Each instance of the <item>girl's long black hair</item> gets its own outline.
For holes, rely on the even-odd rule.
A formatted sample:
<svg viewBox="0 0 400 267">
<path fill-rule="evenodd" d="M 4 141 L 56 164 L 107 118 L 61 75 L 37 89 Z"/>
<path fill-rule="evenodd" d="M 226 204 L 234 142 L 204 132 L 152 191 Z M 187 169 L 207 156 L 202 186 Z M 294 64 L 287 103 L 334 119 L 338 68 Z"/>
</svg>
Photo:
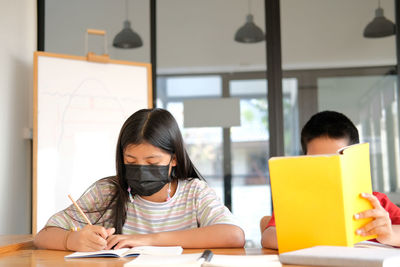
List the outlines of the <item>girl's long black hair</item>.
<svg viewBox="0 0 400 267">
<path fill-rule="evenodd" d="M 135 144 L 140 144 L 147 143 L 159 148 L 170 154 L 175 156 L 177 164 L 172 170 L 172 179 L 183 179 L 198 178 L 203 179 L 191 161 L 184 146 L 183 139 L 177 123 L 173 116 L 167 110 L 155 108 L 156 109 L 143 109 L 136 112 L 126 120 L 121 129 L 118 140 L 116 151 L 116 176 L 107 178 L 115 187 L 115 193 L 107 207 L 102 214 L 108 209 L 112 209 L 111 218 L 117 234 L 121 234 L 123 226 L 125 222 L 127 214 L 127 208 L 128 194 L 127 190 L 128 186 L 125 177 L 124 151 L 128 145 Z"/>
</svg>

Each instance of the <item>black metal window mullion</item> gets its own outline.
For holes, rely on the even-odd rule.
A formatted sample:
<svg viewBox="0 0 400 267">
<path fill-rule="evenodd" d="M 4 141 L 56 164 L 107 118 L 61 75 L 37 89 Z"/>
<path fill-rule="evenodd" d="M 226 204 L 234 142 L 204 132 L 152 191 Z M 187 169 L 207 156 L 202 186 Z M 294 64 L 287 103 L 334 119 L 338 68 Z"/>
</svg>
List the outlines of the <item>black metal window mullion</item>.
<svg viewBox="0 0 400 267">
<path fill-rule="evenodd" d="M 227 208 L 232 211 L 232 168 L 231 139 L 230 127 L 223 127 L 223 141 L 222 145 L 223 155 L 223 177 L 224 199 L 224 203 Z M 221 75 L 222 81 L 222 98 L 229 98 L 230 94 L 229 81 L 226 75 Z"/>
<path fill-rule="evenodd" d="M 267 34 L 266 36 L 267 78 L 268 87 L 267 92 L 269 129 L 268 129 L 270 137 L 269 141 L 270 151 L 270 156 L 284 156 L 283 124 L 282 81 L 281 43 L 280 14 L 280 0 L 265 0 L 265 26 Z"/>
</svg>

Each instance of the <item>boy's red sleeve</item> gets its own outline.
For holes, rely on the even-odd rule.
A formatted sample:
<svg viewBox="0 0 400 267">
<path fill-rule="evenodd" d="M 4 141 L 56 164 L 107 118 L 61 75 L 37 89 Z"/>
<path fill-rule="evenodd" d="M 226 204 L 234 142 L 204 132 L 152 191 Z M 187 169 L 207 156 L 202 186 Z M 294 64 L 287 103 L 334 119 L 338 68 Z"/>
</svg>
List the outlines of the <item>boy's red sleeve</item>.
<svg viewBox="0 0 400 267">
<path fill-rule="evenodd" d="M 389 213 L 389 216 L 393 225 L 399 225 L 400 223 L 400 208 L 397 206 L 392 202 L 390 200 L 385 194 L 378 192 L 373 192 L 373 195 L 377 197 L 380 202 L 381 206 Z"/>
<path fill-rule="evenodd" d="M 274 214 L 273 212 L 271 218 L 269 222 L 264 230 L 271 226 L 275 226 L 275 223 Z"/>
</svg>

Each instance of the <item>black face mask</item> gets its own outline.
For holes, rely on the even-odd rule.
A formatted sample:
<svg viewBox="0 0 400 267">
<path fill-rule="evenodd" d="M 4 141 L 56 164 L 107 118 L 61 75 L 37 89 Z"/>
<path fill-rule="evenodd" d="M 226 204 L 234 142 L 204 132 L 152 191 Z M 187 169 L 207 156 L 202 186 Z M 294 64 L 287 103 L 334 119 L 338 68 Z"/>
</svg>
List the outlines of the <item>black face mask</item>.
<svg viewBox="0 0 400 267">
<path fill-rule="evenodd" d="M 144 196 L 149 196 L 159 191 L 162 187 L 171 182 L 171 178 L 169 175 L 169 164 L 165 166 L 153 165 L 139 165 L 125 164 L 125 175 L 128 185 L 131 189 L 132 193 Z"/>
</svg>

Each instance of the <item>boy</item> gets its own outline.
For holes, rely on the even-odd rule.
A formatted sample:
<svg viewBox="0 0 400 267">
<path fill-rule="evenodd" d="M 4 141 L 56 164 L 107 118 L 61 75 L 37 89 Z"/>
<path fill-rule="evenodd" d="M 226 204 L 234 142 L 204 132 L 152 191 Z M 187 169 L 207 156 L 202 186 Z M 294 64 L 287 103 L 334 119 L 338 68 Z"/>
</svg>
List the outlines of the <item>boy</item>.
<svg viewBox="0 0 400 267">
<path fill-rule="evenodd" d="M 303 128 L 301 134 L 301 143 L 303 152 L 307 155 L 326 154 L 331 154 L 335 153 L 340 149 L 346 146 L 359 143 L 359 137 L 357 129 L 351 121 L 344 115 L 340 113 L 332 111 L 324 111 L 313 115 Z M 371 202 L 374 208 L 354 215 L 355 219 L 367 218 L 371 217 L 375 219 L 358 230 L 355 233 L 363 236 L 375 234 L 378 236 L 376 240 L 381 243 L 396 246 L 400 246 L 400 208 L 391 202 L 385 194 L 377 192 L 371 194 L 363 193 L 362 196 Z M 262 217 L 260 224 L 262 235 L 261 244 L 265 248 L 278 249 L 274 216 L 270 219 L 268 223 L 269 217 Z"/>
</svg>

